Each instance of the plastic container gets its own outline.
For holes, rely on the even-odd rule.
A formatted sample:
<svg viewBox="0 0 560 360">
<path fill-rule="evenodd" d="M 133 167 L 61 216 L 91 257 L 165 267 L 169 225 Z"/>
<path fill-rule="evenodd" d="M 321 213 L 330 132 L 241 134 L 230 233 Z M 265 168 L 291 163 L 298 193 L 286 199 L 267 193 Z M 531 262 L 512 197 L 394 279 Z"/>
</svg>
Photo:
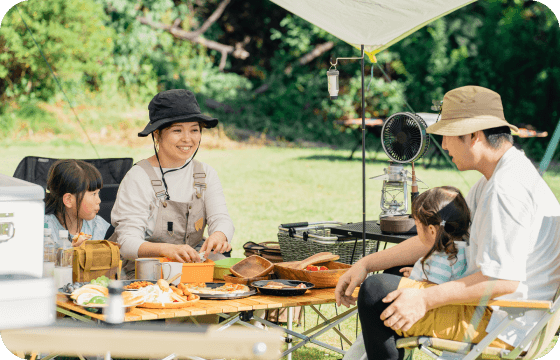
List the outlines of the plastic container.
<svg viewBox="0 0 560 360">
<path fill-rule="evenodd" d="M 228 258 L 224 259 L 215 261 L 213 276 L 214 279 L 224 280 L 224 276 L 232 274 L 231 273 L 230 268 L 234 265 L 243 260 L 245 259 L 243 258 Z"/>
<path fill-rule="evenodd" d="M 184 263 L 180 282 L 182 283 L 213 282 L 213 275 L 215 263 L 212 260 L 208 259 L 201 263 Z M 161 262 L 169 262 L 170 260 L 166 258 L 159 258 Z"/>
<path fill-rule="evenodd" d="M 43 272 L 43 234 L 45 213 L 43 200 L 45 192 L 41 186 L 5 175 L 0 173 L 0 274 L 26 274 L 40 278 Z"/>
<path fill-rule="evenodd" d="M 56 316 L 56 291 L 52 278 L 40 278 L 32 276 L 20 274 L 7 274 L 5 275 L 0 275 L 0 302 L 0 330 L 21 328 L 46 326 L 54 323 Z"/>
</svg>

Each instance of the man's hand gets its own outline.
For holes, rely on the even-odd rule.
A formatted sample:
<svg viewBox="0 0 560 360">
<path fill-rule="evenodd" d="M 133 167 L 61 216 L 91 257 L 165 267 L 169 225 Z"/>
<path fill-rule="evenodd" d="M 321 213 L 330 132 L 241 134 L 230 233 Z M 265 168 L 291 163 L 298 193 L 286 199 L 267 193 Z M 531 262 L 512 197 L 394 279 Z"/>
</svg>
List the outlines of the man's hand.
<svg viewBox="0 0 560 360">
<path fill-rule="evenodd" d="M 201 253 L 205 251 L 205 256 L 207 259 L 212 249 L 214 254 L 219 253 L 217 252 L 223 253 L 232 249 L 231 244 L 229 244 L 225 235 L 221 231 L 216 231 L 206 239 L 200 250 Z"/>
<path fill-rule="evenodd" d="M 197 252 L 190 246 L 185 244 L 181 245 L 169 244 L 164 244 L 161 255 L 168 258 L 173 261 L 184 263 L 196 262 L 200 262 L 200 258 Z"/>
<path fill-rule="evenodd" d="M 411 276 L 410 275 L 413 269 L 413 267 L 404 267 L 400 269 L 399 272 L 403 273 L 403 276 L 407 278 Z"/>
<path fill-rule="evenodd" d="M 340 277 L 335 290 L 335 296 L 336 302 L 338 306 L 343 305 L 349 307 L 356 304 L 356 298 L 352 296 L 353 293 L 356 287 L 362 284 L 365 279 L 367 275 L 367 271 L 364 265 L 358 262 L 347 271 Z"/>
<path fill-rule="evenodd" d="M 388 294 L 382 301 L 386 303 L 393 302 L 383 312 L 380 317 L 386 326 L 394 330 L 408 331 L 417 321 L 424 317 L 428 309 L 426 303 L 423 290 L 415 289 L 399 289 Z"/>
</svg>

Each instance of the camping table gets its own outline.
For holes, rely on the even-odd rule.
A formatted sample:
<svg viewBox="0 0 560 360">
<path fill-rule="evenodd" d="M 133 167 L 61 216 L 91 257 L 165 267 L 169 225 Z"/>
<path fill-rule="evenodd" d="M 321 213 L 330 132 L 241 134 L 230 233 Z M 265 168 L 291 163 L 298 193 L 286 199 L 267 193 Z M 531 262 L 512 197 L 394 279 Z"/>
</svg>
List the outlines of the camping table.
<svg viewBox="0 0 560 360">
<path fill-rule="evenodd" d="M 382 232 L 377 220 L 365 221 L 366 227 L 365 238 L 367 239 L 377 240 L 382 242 L 399 243 L 417 234 L 387 234 Z M 330 227 L 332 235 L 333 234 L 355 237 L 361 239 L 363 235 L 363 222 L 358 222 L 354 223 L 351 223 Z"/>
<path fill-rule="evenodd" d="M 143 321 L 189 317 L 196 323 L 195 317 L 201 315 L 216 314 L 225 319 L 220 325 L 222 330 L 236 323 L 252 328 L 259 328 L 249 322 L 255 320 L 270 327 L 282 330 L 286 335 L 286 341 L 289 347 L 281 356 L 287 356 L 291 360 L 291 353 L 301 347 L 310 342 L 344 355 L 345 351 L 315 339 L 332 328 L 351 346 L 351 342 L 335 328 L 338 324 L 357 313 L 357 307 L 353 307 L 330 319 L 326 318 L 314 305 L 335 303 L 334 288 L 327 289 L 310 289 L 304 295 L 288 297 L 260 295 L 255 295 L 247 298 L 231 300 L 200 300 L 190 307 L 179 309 L 157 309 L 135 308 L 125 314 L 125 322 Z M 105 320 L 103 315 L 90 312 L 75 304 L 63 294 L 57 294 L 57 311 L 81 321 L 91 322 Z M 309 306 L 323 318 L 324 322 L 301 333 L 296 332 L 292 329 L 293 313 L 292 308 L 298 306 Z M 258 310 L 275 309 L 278 308 L 288 308 L 287 329 L 254 315 L 253 311 Z M 300 342 L 292 345 L 292 338 L 299 338 Z M 358 287 L 353 294 L 357 297 L 359 289 Z"/>
</svg>

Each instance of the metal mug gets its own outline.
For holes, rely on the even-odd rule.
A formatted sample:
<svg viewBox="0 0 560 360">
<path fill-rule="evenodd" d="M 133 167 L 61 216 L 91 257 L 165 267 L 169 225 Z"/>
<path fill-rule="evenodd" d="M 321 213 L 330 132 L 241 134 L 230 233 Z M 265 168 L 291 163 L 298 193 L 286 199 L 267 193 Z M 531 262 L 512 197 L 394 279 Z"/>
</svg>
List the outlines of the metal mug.
<svg viewBox="0 0 560 360">
<path fill-rule="evenodd" d="M 178 274 L 182 274 L 183 263 L 175 262 L 162 262 L 156 265 L 160 270 L 161 278 L 169 281 L 170 279 Z M 180 283 L 181 277 L 181 276 L 174 280 L 171 284 L 176 286 Z"/>
<path fill-rule="evenodd" d="M 159 280 L 161 277 L 161 267 L 159 267 L 160 261 L 156 258 L 140 258 L 135 260 L 135 273 L 136 279 L 147 280 Z"/>
</svg>

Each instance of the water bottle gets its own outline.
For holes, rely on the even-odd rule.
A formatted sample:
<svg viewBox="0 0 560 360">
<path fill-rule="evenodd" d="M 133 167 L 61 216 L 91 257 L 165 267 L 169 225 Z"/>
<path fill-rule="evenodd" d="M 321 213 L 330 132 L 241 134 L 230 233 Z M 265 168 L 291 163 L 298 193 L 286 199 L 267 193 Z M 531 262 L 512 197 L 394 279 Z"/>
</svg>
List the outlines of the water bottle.
<svg viewBox="0 0 560 360">
<path fill-rule="evenodd" d="M 51 236 L 52 232 L 48 227 L 48 226 L 45 222 L 44 231 L 44 242 L 43 265 L 43 277 L 53 277 L 54 275 L 55 262 L 56 252 L 56 248 L 55 243 Z"/>
<path fill-rule="evenodd" d="M 56 252 L 56 262 L 54 271 L 54 275 L 56 286 L 59 288 L 69 283 L 72 283 L 72 277 L 73 263 L 72 265 L 73 257 L 73 250 L 71 245 L 68 239 L 68 230 L 59 230 L 59 241 L 58 246 Z"/>
</svg>

